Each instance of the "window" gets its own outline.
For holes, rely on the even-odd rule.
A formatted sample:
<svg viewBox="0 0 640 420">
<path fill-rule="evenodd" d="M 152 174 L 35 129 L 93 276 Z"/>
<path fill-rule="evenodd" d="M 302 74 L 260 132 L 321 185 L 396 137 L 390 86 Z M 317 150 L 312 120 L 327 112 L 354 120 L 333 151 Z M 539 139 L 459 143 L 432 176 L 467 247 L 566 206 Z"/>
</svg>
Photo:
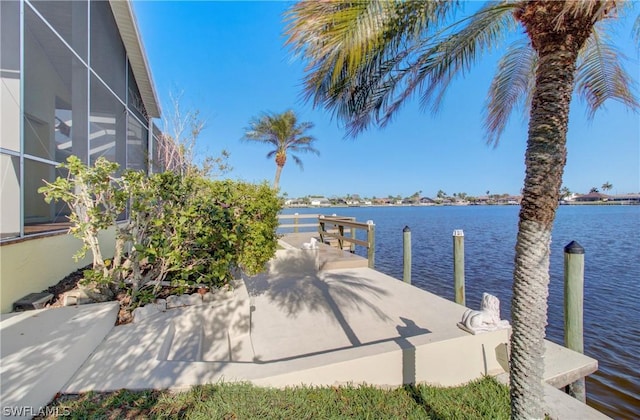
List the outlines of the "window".
<svg viewBox="0 0 640 420">
<path fill-rule="evenodd" d="M 131 111 L 141 120 L 146 124 L 148 124 L 148 115 L 140 94 L 133 72 L 129 64 L 128 65 L 128 94 L 127 105 L 130 111 Z"/>
<path fill-rule="evenodd" d="M 87 68 L 36 15 L 30 8 L 25 8 L 24 95 L 24 153 L 36 157 L 52 161 L 62 162 L 72 153 L 87 162 Z"/>
<path fill-rule="evenodd" d="M 91 26 L 90 30 L 91 40 L 90 66 L 107 84 L 124 103 L 126 99 L 126 54 L 110 5 L 108 1 L 92 1 L 90 4 Z"/>
<path fill-rule="evenodd" d="M 20 178 L 19 157 L 4 154 L 0 154 L 0 218 L 0 238 L 5 239 L 19 236 L 20 230 Z"/>
<path fill-rule="evenodd" d="M 20 71 L 20 3 L 14 2 L 0 1 L 0 110 L 0 147 L 9 150 L 20 152 L 20 147 Z"/>
<path fill-rule="evenodd" d="M 124 169 L 126 162 L 126 114 L 124 105 L 92 74 L 91 81 L 91 101 L 89 135 L 90 159 L 90 163 L 94 164 L 97 159 L 102 156 L 111 161 L 119 163 L 120 167 Z"/>
<path fill-rule="evenodd" d="M 146 128 L 133 116 L 129 115 L 128 119 L 127 138 L 127 168 L 135 170 L 141 170 L 147 172 L 147 168 L 148 158 L 147 154 L 148 132 Z"/>
<path fill-rule="evenodd" d="M 161 142 L 162 134 L 159 128 L 152 122 L 152 135 L 153 133 L 152 142 L 152 156 L 151 169 L 153 173 L 160 173 L 165 170 L 165 166 L 162 157 L 161 159 L 162 153 L 161 149 L 162 145 Z"/>
<path fill-rule="evenodd" d="M 23 190 L 24 198 L 24 212 L 25 234 L 37 233 L 54 230 L 60 230 L 68 226 L 67 217 L 70 213 L 68 206 L 62 202 L 56 202 L 46 203 L 44 199 L 44 195 L 38 192 L 38 188 L 45 185 L 44 181 L 53 182 L 58 176 L 63 177 L 67 177 L 68 173 L 67 169 L 57 168 L 53 165 L 34 161 L 29 159 L 25 159 Z"/>
<path fill-rule="evenodd" d="M 34 7 L 76 52 L 86 63 L 87 59 L 88 43 L 87 41 L 88 23 L 88 4 L 87 0 L 60 1 L 44 0 L 31 0 L 30 2 Z"/>
</svg>

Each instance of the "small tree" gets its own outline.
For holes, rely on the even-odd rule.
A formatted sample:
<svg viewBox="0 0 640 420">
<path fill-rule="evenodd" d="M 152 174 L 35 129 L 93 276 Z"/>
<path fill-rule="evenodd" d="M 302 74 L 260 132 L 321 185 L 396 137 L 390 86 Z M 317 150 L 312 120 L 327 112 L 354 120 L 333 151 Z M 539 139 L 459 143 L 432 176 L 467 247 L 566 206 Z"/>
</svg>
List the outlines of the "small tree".
<svg viewBox="0 0 640 420">
<path fill-rule="evenodd" d="M 73 257 L 77 261 L 85 257 L 87 251 L 91 252 L 93 260 L 92 264 L 93 274 L 89 279 L 88 289 L 96 289 L 97 294 L 91 297 L 97 298 L 97 295 L 112 297 L 121 279 L 121 249 L 117 249 L 113 259 L 105 259 L 103 250 L 99 242 L 98 236 L 101 231 L 116 226 L 118 216 L 125 210 L 127 199 L 126 193 L 121 189 L 121 180 L 114 175 L 118 168 L 118 164 L 108 161 L 102 157 L 98 158 L 93 167 L 86 167 L 77 156 L 70 156 L 65 164 L 59 166 L 68 170 L 67 178 L 58 178 L 52 183 L 44 181 L 46 185 L 38 189 L 38 193 L 44 193 L 46 203 L 59 200 L 64 201 L 72 211 L 68 219 L 72 223 L 69 233 L 82 240 L 83 245 Z M 116 243 L 122 245 L 125 241 L 118 229 Z"/>
<path fill-rule="evenodd" d="M 264 114 L 251 120 L 243 138 L 246 141 L 252 141 L 267 144 L 274 148 L 267 154 L 267 158 L 270 159 L 275 157 L 276 171 L 273 188 L 277 190 L 279 185 L 280 176 L 287 159 L 288 151 L 295 162 L 302 170 L 303 166 L 301 159 L 294 153 L 310 153 L 319 155 L 319 151 L 312 146 L 317 139 L 304 133 L 313 127 L 313 123 L 309 122 L 298 122 L 298 118 L 293 110 L 289 110 L 281 114 L 271 113 Z"/>
<path fill-rule="evenodd" d="M 156 146 L 157 150 L 156 155 L 158 161 L 153 162 L 154 166 L 162 168 L 162 171 L 166 170 L 176 172 L 182 176 L 197 173 L 206 177 L 211 176 L 216 177 L 224 174 L 232 169 L 228 163 L 229 152 L 223 149 L 218 156 L 207 155 L 198 160 L 196 150 L 197 142 L 206 125 L 205 121 L 201 119 L 199 110 L 185 109 L 182 98 L 183 92 L 177 93 L 169 92 L 171 109 L 166 113 L 163 122 L 163 131 L 159 136 Z"/>
</svg>

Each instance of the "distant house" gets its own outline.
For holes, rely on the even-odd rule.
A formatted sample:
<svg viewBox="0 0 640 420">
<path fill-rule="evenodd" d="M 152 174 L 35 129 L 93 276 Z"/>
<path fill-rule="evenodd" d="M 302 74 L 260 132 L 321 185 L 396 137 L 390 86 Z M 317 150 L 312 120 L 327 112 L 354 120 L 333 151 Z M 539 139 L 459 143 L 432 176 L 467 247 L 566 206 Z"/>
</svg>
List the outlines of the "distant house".
<svg viewBox="0 0 640 420">
<path fill-rule="evenodd" d="M 493 200 L 488 196 L 484 195 L 486 196 L 479 196 L 475 198 L 474 204 L 479 205 L 485 205 L 489 203 L 489 202 Z"/>
<path fill-rule="evenodd" d="M 305 202 L 305 200 L 300 198 L 295 198 L 297 199 L 290 199 L 285 201 L 285 206 L 290 207 L 306 207 L 307 205 Z"/>
<path fill-rule="evenodd" d="M 571 195 L 566 196 L 560 200 L 566 202 L 571 202 L 575 200 L 575 198 L 580 196 L 581 195 L 574 193 L 569 194 Z"/>
<path fill-rule="evenodd" d="M 434 200 L 428 197 L 423 197 L 419 199 L 419 204 L 424 205 L 435 205 L 436 203 Z"/>
<path fill-rule="evenodd" d="M 311 206 L 318 207 L 327 207 L 331 206 L 331 202 L 325 197 L 312 197 L 311 200 Z"/>
<path fill-rule="evenodd" d="M 579 202 L 586 202 L 607 201 L 610 197 L 606 195 L 598 192 L 590 192 L 590 193 L 576 197 L 575 197 L 574 201 Z"/>
<path fill-rule="evenodd" d="M 630 194 L 616 195 L 610 196 L 608 197 L 608 201 L 617 202 L 628 204 L 640 204 L 640 193 L 636 194 Z"/>
</svg>

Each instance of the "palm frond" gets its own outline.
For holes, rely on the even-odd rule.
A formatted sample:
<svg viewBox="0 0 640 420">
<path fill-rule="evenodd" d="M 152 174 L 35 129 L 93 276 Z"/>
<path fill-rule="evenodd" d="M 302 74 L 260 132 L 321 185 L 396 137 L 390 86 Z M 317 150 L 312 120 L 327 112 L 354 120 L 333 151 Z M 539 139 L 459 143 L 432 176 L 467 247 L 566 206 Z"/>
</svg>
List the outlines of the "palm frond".
<svg viewBox="0 0 640 420">
<path fill-rule="evenodd" d="M 596 27 L 582 49 L 577 66 L 576 88 L 579 95 L 586 100 L 588 117 L 592 118 L 594 114 L 603 104 L 608 99 L 614 99 L 633 109 L 638 108 L 639 104 L 634 91 L 636 87 L 633 79 L 625 70 L 621 62 L 625 57 L 616 47 L 608 43 L 600 30 Z"/>
<path fill-rule="evenodd" d="M 638 48 L 640 49 L 640 15 L 638 15 L 635 20 L 633 27 L 633 36 Z"/>
<path fill-rule="evenodd" d="M 512 3 L 501 3 L 489 2 L 477 12 L 464 21 L 460 22 L 442 32 L 444 36 L 426 40 L 417 60 L 410 67 L 408 71 L 409 75 L 403 94 L 399 96 L 389 108 L 383 118 L 383 125 L 388 122 L 401 104 L 418 88 L 422 88 L 421 103 L 424 107 L 430 106 L 433 112 L 438 110 L 445 92 L 452 80 L 459 75 L 464 75 L 481 56 L 499 44 L 507 34 L 509 30 L 515 29 L 516 23 L 512 13 L 517 5 Z M 461 24 L 465 24 L 462 28 L 457 29 Z"/>
<path fill-rule="evenodd" d="M 487 143 L 497 145 L 511 114 L 516 107 L 521 107 L 524 113 L 530 109 L 531 96 L 535 82 L 535 74 L 537 63 L 537 56 L 528 39 L 521 39 L 512 44 L 499 62 L 497 70 L 490 87 L 485 114 L 485 125 L 487 132 Z"/>
<path fill-rule="evenodd" d="M 308 61 L 304 83 L 306 100 L 312 100 L 314 105 L 332 109 L 339 118 L 355 127 L 364 128 L 372 121 L 370 117 L 384 106 L 385 98 L 380 98 L 379 92 L 386 89 L 390 81 L 394 80 L 399 65 L 407 58 L 415 43 L 431 30 L 431 26 L 438 27 L 459 6 L 459 2 L 443 1 L 399 1 L 322 2 L 308 1 L 296 4 L 287 15 L 287 43 L 295 53 Z M 371 74 L 374 80 L 368 79 Z"/>
<path fill-rule="evenodd" d="M 302 171 L 304 168 L 303 164 L 301 159 L 295 155 L 291 155 L 291 157 L 295 163 L 299 166 Z"/>
</svg>

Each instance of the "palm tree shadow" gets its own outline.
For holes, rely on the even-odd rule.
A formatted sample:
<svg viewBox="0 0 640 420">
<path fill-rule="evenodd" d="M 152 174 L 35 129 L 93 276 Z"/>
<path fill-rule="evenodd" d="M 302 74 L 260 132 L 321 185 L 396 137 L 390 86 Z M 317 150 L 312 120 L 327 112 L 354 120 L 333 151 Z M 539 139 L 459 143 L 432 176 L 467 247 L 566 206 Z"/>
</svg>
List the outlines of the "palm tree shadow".
<svg viewBox="0 0 640 420">
<path fill-rule="evenodd" d="M 310 250 L 295 253 L 273 260 L 267 273 L 244 279 L 250 296 L 254 297 L 263 296 L 292 318 L 301 312 L 324 313 L 331 315 L 340 326 L 353 346 L 363 345 L 345 317 L 345 312 L 355 309 L 360 312 L 366 311 L 381 320 L 392 320 L 389 316 L 376 305 L 373 301 L 389 294 L 386 290 L 356 276 L 345 273 L 317 272 L 316 267 L 316 251 Z"/>
</svg>

